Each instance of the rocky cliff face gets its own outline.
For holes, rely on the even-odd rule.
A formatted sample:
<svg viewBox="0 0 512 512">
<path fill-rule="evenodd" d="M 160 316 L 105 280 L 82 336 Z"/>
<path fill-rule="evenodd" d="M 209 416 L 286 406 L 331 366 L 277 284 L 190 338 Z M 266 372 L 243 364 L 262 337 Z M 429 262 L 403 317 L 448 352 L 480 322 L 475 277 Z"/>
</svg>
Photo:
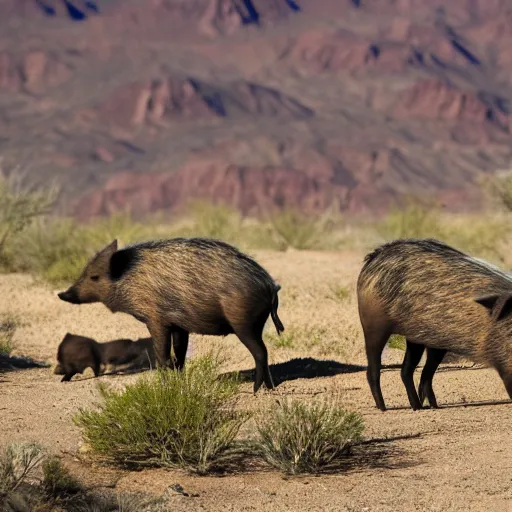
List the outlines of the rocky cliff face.
<svg viewBox="0 0 512 512">
<path fill-rule="evenodd" d="M 178 211 L 197 198 L 229 203 L 247 214 L 260 214 L 269 210 L 291 207 L 316 214 L 333 205 L 346 212 L 380 211 L 402 194 L 413 193 L 440 198 L 449 209 L 478 208 L 480 177 L 511 164 L 512 144 L 510 133 L 512 6 L 506 0 L 186 0 L 0 0 L 0 147 L 4 168 L 21 164 L 35 183 L 57 180 L 64 187 L 63 208 L 83 219 L 128 208 L 138 215 L 160 210 Z"/>
</svg>

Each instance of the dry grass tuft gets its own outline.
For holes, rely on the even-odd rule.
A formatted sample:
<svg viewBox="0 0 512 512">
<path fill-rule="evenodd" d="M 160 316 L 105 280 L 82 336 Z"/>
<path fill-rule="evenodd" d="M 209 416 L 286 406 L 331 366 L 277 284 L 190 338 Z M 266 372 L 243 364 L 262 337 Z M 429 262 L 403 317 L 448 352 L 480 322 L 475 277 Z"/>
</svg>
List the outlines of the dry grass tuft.
<svg viewBox="0 0 512 512">
<path fill-rule="evenodd" d="M 281 400 L 269 411 L 264 411 L 258 419 L 257 424 L 258 437 L 255 441 L 255 449 L 268 464 L 286 474 L 318 473 L 339 468 L 346 458 L 352 445 L 360 441 L 364 427 L 362 418 L 356 413 L 347 412 L 331 396 L 329 401 L 315 401 L 307 404 L 296 400 Z"/>
</svg>

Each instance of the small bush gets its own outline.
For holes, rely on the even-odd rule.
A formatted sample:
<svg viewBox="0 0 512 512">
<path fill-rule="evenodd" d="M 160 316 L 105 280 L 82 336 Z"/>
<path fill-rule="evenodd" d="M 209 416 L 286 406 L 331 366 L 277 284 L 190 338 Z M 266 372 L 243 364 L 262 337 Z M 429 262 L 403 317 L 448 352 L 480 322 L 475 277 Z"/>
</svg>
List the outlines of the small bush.
<svg viewBox="0 0 512 512">
<path fill-rule="evenodd" d="M 19 487 L 34 477 L 34 473 L 42 462 L 44 455 L 42 448 L 37 443 L 10 443 L 0 455 L 0 496 L 6 496 L 15 491 Z"/>
<path fill-rule="evenodd" d="M 512 172 L 507 171 L 496 174 L 489 179 L 485 179 L 483 185 L 489 191 L 491 196 L 498 204 L 501 207 L 508 212 L 512 212 Z"/>
<path fill-rule="evenodd" d="M 364 427 L 362 419 L 358 414 L 347 412 L 335 402 L 322 402 L 306 404 L 298 401 L 283 401 L 277 403 L 272 410 L 262 414 L 257 423 L 258 436 L 254 447 L 266 462 L 286 474 L 315 473 L 339 467 L 348 452 L 351 445 L 360 441 Z"/>
<path fill-rule="evenodd" d="M 217 379 L 217 363 L 210 356 L 193 360 L 182 372 L 161 369 L 141 378 L 135 384 L 127 386 L 124 392 L 109 391 L 104 387 L 100 388 L 105 402 L 97 411 L 81 410 L 74 420 L 82 429 L 85 440 L 93 450 L 109 461 L 128 466 L 149 466 L 180 467 L 201 473 L 206 473 L 226 463 L 236 455 L 235 437 L 248 415 L 232 410 L 239 383 L 232 379 Z"/>
<path fill-rule="evenodd" d="M 406 197 L 403 206 L 399 206 L 392 208 L 386 216 L 377 225 L 377 232 L 387 241 L 398 239 L 411 238 L 443 238 L 443 233 L 440 221 L 438 208 L 433 204 L 426 204 L 413 197 Z"/>
<path fill-rule="evenodd" d="M 5 512 L 63 512 L 139 512 L 146 509 L 147 505 L 156 500 L 148 499 L 143 500 L 141 496 L 126 494 L 103 493 L 99 494 L 86 490 L 83 485 L 74 478 L 55 456 L 46 458 L 44 449 L 35 443 L 12 443 L 6 447 L 0 455 L 0 511 Z M 42 465 L 42 480 L 40 477 Z"/>
<path fill-rule="evenodd" d="M 149 221 L 147 225 L 134 221 L 130 216 L 121 214 L 87 224 L 78 224 L 75 220 L 64 218 L 46 218 L 40 219 L 14 240 L 10 248 L 10 252 L 17 255 L 7 270 L 14 271 L 27 271 L 40 276 L 49 282 L 58 285 L 75 280 L 83 269 L 88 260 L 99 250 L 116 238 L 125 244 L 132 243 L 146 238 L 151 232 L 152 225 Z"/>
<path fill-rule="evenodd" d="M 58 189 L 42 189 L 38 190 L 24 186 L 18 173 L 12 173 L 7 179 L 2 173 L 0 169 L 0 264 L 4 265 L 8 264 L 12 256 L 8 253 L 7 249 L 8 245 L 12 238 L 25 230 L 30 226 L 33 220 L 50 212 L 54 205 L 57 198 Z"/>
<path fill-rule="evenodd" d="M 54 498 L 65 498 L 75 495 L 83 490 L 82 486 L 69 472 L 57 457 L 50 457 L 43 462 L 43 476 L 42 485 L 47 496 Z"/>
<path fill-rule="evenodd" d="M 236 210 L 225 205 L 216 205 L 201 201 L 194 201 L 189 206 L 189 211 L 192 216 L 195 236 L 199 236 L 227 240 L 234 240 L 241 231 L 242 218 Z"/>
<path fill-rule="evenodd" d="M 0 316 L 0 355 L 10 355 L 14 347 L 13 344 L 13 338 L 19 323 L 18 319 L 13 315 L 5 314 Z"/>
<path fill-rule="evenodd" d="M 290 247 L 299 250 L 318 250 L 332 248 L 336 247 L 336 242 L 333 238 L 336 226 L 335 220 L 329 212 L 320 217 L 308 216 L 293 210 L 288 210 L 271 216 L 270 221 L 273 229 L 277 236 L 281 241 L 285 248 Z"/>
</svg>

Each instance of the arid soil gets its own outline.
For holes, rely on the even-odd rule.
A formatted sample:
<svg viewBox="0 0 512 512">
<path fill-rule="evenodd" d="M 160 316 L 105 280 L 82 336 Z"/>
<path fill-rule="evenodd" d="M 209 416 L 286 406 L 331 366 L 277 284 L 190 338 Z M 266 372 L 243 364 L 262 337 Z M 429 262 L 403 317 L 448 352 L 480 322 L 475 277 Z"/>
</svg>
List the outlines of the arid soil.
<svg viewBox="0 0 512 512">
<path fill-rule="evenodd" d="M 424 511 L 512 511 L 512 444 L 510 440 L 512 405 L 496 372 L 467 364 L 443 364 L 434 382 L 441 410 L 411 411 L 396 365 L 403 355 L 399 350 L 387 349 L 384 354 L 383 391 L 389 410 L 383 414 L 375 408 L 366 380 L 363 341 L 356 310 L 354 288 L 362 254 L 343 253 L 288 252 L 255 254 L 283 286 L 280 298 L 280 315 L 286 327 L 288 348 L 276 348 L 274 326 L 269 322 L 266 334 L 273 374 L 280 384 L 273 393 L 263 391 L 253 396 L 250 382 L 243 384 L 241 406 L 256 409 L 283 395 L 309 400 L 341 391 L 345 406 L 362 414 L 366 425 L 365 438 L 376 441 L 360 448 L 343 472 L 321 476 L 284 479 L 278 472 L 244 467 L 235 475 L 202 477 L 191 476 L 179 471 L 155 470 L 128 472 L 80 461 L 81 436 L 71 417 L 81 407 L 91 407 L 98 399 L 97 382 L 120 387 L 139 378 L 135 375 L 91 377 L 92 373 L 74 377 L 72 383 L 62 383 L 50 368 L 11 371 L 0 374 L 0 446 L 10 441 L 38 441 L 62 457 L 71 470 L 93 486 L 114 486 L 118 491 L 139 490 L 165 496 L 167 505 L 161 510 L 186 511 Z M 146 335 L 145 327 L 127 316 L 110 314 L 102 305 L 73 306 L 59 301 L 55 292 L 25 275 L 0 276 L 0 313 L 16 314 L 24 324 L 15 332 L 15 352 L 54 364 L 58 344 L 67 331 L 104 341 L 119 337 L 137 337 Z M 216 346 L 226 354 L 225 371 L 253 369 L 252 357 L 235 337 L 215 338 L 193 336 L 190 358 Z M 188 496 L 172 491 L 174 484 L 180 484 Z"/>
</svg>

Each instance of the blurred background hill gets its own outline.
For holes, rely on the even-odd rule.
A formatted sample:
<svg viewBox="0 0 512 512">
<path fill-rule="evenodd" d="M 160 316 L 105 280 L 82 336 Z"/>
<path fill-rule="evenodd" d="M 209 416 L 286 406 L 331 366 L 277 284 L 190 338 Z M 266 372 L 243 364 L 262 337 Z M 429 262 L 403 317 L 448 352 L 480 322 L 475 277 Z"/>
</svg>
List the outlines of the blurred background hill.
<svg viewBox="0 0 512 512">
<path fill-rule="evenodd" d="M 481 180 L 497 170 L 511 166 L 510 105 L 512 78 L 512 5 L 506 0 L 76 0 L 0 0 L 0 151 L 4 172 L 22 168 L 27 179 L 36 186 L 56 182 L 61 186 L 60 205 L 65 212 L 82 219 L 128 210 L 137 216 L 159 211 L 178 212 L 192 199 L 226 203 L 247 215 L 292 208 L 307 214 L 319 214 L 331 207 L 347 213 L 380 212 L 404 194 L 435 198 L 451 210 L 476 210 L 482 206 Z"/>
</svg>

